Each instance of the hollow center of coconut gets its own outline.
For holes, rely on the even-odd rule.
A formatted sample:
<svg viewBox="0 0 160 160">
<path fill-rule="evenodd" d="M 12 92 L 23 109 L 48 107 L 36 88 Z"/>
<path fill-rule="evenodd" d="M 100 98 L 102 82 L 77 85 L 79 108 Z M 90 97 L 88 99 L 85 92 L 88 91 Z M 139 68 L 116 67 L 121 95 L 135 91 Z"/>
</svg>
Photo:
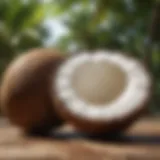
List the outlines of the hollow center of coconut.
<svg viewBox="0 0 160 160">
<path fill-rule="evenodd" d="M 111 63 L 108 61 L 105 62 L 103 60 L 102 62 L 98 62 L 96 63 L 92 62 L 88 62 L 84 63 L 79 66 L 74 70 L 71 82 L 73 88 L 77 95 L 82 99 L 88 103 L 93 104 L 99 106 L 105 105 L 112 102 L 113 101 L 121 95 L 121 94 L 124 90 L 127 82 L 126 81 L 126 75 L 124 71 L 119 67 L 115 64 Z"/>
</svg>

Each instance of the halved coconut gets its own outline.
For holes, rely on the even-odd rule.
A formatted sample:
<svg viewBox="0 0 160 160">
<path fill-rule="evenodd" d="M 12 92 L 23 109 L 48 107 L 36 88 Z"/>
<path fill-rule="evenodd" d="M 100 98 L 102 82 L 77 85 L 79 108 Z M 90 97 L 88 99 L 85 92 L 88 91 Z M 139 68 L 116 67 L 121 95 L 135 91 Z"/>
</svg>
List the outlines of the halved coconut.
<svg viewBox="0 0 160 160">
<path fill-rule="evenodd" d="M 5 72 L 2 80 L 1 89 L 1 104 L 2 110 L 8 117 L 11 122 L 23 128 L 27 131 L 43 132 L 47 132 L 51 127 L 59 125 L 62 122 L 53 110 L 53 106 L 50 95 L 51 75 L 54 77 L 56 73 L 57 69 L 60 65 L 65 59 L 66 57 L 62 54 L 55 50 L 51 49 L 33 49 L 17 57 L 13 61 L 8 67 Z"/>
<path fill-rule="evenodd" d="M 151 88 L 151 79 L 149 74 L 145 67 L 136 59 L 126 56 L 120 53 L 116 53 L 108 51 L 97 51 L 94 53 L 80 53 L 74 56 L 64 63 L 58 70 L 56 80 L 53 84 L 54 87 L 56 84 L 56 92 L 57 98 L 55 99 L 57 102 L 56 109 L 60 116 L 71 123 L 80 130 L 88 132 L 116 132 L 124 130 L 126 128 L 134 121 L 139 117 L 146 108 L 150 96 Z"/>
</svg>

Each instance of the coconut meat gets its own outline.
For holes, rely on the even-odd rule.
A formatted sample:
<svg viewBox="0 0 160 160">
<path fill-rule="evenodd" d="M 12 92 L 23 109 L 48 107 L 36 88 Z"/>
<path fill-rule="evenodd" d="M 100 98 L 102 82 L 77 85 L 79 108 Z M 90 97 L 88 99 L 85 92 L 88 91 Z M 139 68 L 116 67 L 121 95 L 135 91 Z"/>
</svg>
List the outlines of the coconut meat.
<svg viewBox="0 0 160 160">
<path fill-rule="evenodd" d="M 139 106 L 145 102 L 149 95 L 149 91 L 151 83 L 150 77 L 148 73 L 140 62 L 132 58 L 127 57 L 122 54 L 118 53 L 111 53 L 108 51 L 98 51 L 94 53 L 79 53 L 78 55 L 74 56 L 64 63 L 60 68 L 57 75 L 55 83 L 58 97 L 65 105 L 69 111 L 77 116 L 88 119 L 93 119 L 98 121 L 105 120 L 111 120 L 117 118 L 117 119 L 127 115 L 135 111 Z"/>
</svg>

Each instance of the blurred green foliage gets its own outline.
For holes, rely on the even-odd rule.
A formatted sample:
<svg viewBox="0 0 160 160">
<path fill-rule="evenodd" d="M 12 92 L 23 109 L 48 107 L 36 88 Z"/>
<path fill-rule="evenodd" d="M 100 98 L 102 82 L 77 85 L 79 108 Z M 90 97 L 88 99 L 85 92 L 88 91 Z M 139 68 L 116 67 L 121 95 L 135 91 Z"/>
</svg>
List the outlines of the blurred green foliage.
<svg viewBox="0 0 160 160">
<path fill-rule="evenodd" d="M 44 27 L 43 27 L 41 22 L 44 20 L 45 12 L 45 6 L 37 0 L 0 0 L 0 73 L 2 73 L 7 64 L 8 64 L 15 55 L 21 53 L 19 52 L 24 51 L 31 48 L 42 46 L 44 37 L 47 36 L 47 32 Z"/>
</svg>

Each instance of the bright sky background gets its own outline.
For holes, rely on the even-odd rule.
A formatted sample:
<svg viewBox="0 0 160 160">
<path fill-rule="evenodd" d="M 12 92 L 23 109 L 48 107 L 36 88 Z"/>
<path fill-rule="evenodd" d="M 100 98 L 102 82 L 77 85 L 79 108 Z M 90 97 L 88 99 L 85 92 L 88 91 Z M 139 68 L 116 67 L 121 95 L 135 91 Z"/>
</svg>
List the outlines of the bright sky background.
<svg viewBox="0 0 160 160">
<path fill-rule="evenodd" d="M 67 33 L 67 28 L 64 28 L 66 27 L 62 24 L 61 19 L 61 17 L 54 17 L 53 15 L 53 18 L 51 17 L 46 16 L 46 20 L 44 21 L 44 25 L 47 27 L 49 32 L 50 32 L 50 36 L 48 40 L 44 43 L 47 45 L 51 45 L 54 44 L 57 39 L 66 33 Z M 50 3 L 51 0 L 38 0 L 41 1 L 43 3 Z M 54 1 L 55 0 L 52 0 L 52 6 Z M 47 13 L 46 14 L 47 16 Z"/>
<path fill-rule="evenodd" d="M 46 45 L 52 45 L 58 38 L 66 33 L 67 33 L 67 29 L 65 27 L 58 18 L 56 19 L 47 18 L 44 23 L 44 24 L 48 29 L 50 33 L 50 37 L 49 38 L 46 42 Z"/>
</svg>

